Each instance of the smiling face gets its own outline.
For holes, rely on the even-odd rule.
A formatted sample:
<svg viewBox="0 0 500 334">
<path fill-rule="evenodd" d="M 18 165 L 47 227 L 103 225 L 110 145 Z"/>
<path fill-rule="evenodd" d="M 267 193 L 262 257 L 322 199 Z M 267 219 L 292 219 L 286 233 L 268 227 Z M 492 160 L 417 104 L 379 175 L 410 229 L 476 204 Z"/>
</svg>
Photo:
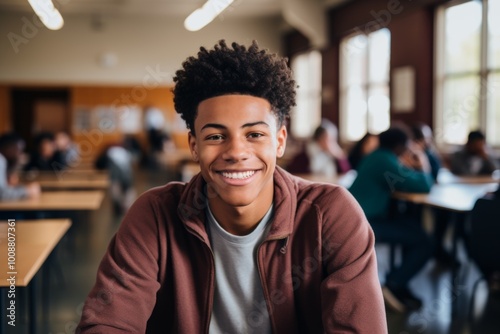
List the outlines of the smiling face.
<svg viewBox="0 0 500 334">
<path fill-rule="evenodd" d="M 282 156 L 285 149 L 287 134 L 285 126 L 278 127 L 277 121 L 268 101 L 261 98 L 245 95 L 225 95 L 206 99 L 200 103 L 194 125 L 195 135 L 189 133 L 189 144 L 194 159 L 199 162 L 202 175 L 207 183 L 210 191 L 209 202 L 211 210 L 221 212 L 228 210 L 235 209 L 239 212 L 267 212 L 272 202 L 273 196 L 273 175 L 276 165 L 276 158 Z"/>
</svg>

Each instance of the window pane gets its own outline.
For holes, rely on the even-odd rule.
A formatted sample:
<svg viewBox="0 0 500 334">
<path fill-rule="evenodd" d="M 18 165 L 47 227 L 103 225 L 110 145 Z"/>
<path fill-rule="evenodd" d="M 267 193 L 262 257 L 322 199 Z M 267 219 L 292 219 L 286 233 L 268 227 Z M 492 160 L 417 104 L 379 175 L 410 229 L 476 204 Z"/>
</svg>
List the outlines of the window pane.
<svg viewBox="0 0 500 334">
<path fill-rule="evenodd" d="M 488 51 L 489 67 L 491 69 L 496 69 L 500 68 L 500 10 L 500 1 L 496 0 L 497 1 L 488 1 L 488 21 L 489 43 L 489 53 Z"/>
<path fill-rule="evenodd" d="M 348 37 L 343 40 L 341 44 L 340 66 L 341 76 L 342 77 L 341 84 L 342 87 L 347 87 L 353 84 L 361 84 L 366 82 L 366 58 L 368 46 L 366 35 L 356 35 L 358 36 Z"/>
<path fill-rule="evenodd" d="M 467 71 L 477 71 L 480 67 L 480 37 L 482 17 L 482 4 L 476 0 L 448 8 L 445 14 L 445 35 L 444 39 L 445 43 L 445 73 L 453 73 Z"/>
<path fill-rule="evenodd" d="M 346 140 L 351 141 L 358 141 L 367 131 L 366 116 L 367 112 L 366 95 L 364 89 L 360 86 L 353 86 L 347 89 L 342 97 L 342 102 L 341 106 L 342 114 L 343 134 Z"/>
<path fill-rule="evenodd" d="M 299 87 L 297 88 L 296 107 L 292 109 L 291 130 L 292 134 L 298 138 L 310 137 L 321 120 L 321 53 L 317 51 L 312 51 L 308 53 L 299 55 L 294 58 L 291 65 L 295 79 Z"/>
<path fill-rule="evenodd" d="M 374 83 L 389 82 L 390 45 L 390 33 L 388 29 L 381 29 L 369 35 L 369 77 L 368 79 L 370 83 Z"/>
<path fill-rule="evenodd" d="M 374 87 L 370 90 L 368 100 L 368 111 L 369 115 L 368 124 L 368 128 L 371 133 L 377 134 L 389 128 L 390 122 L 390 107 L 389 90 L 386 85 Z"/>
<path fill-rule="evenodd" d="M 464 144 L 467 136 L 471 130 L 475 130 L 479 128 L 479 79 L 476 75 L 458 79 L 449 79 L 445 81 L 444 88 L 444 97 L 443 130 L 443 138 L 445 143 L 454 144 Z"/>
<path fill-rule="evenodd" d="M 500 92 L 499 94 L 500 86 L 500 74 L 498 73 L 489 76 L 488 81 L 488 93 L 489 93 L 487 113 L 487 140 L 490 145 L 500 146 Z"/>
</svg>

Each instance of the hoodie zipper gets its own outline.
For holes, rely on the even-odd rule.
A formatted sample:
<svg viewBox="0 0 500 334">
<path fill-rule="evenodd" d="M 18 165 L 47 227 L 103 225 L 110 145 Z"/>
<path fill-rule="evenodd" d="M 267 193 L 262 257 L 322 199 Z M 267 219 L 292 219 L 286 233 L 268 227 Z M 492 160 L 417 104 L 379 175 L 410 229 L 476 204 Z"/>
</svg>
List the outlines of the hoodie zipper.
<svg viewBox="0 0 500 334">
<path fill-rule="evenodd" d="M 210 283 L 209 281 L 210 291 L 207 305 L 206 309 L 210 312 L 207 312 L 207 318 L 205 321 L 205 333 L 208 334 L 210 326 L 210 319 L 212 314 L 212 310 L 214 294 L 214 281 L 215 263 L 213 251 L 210 247 L 200 235 L 188 226 L 184 225 L 187 230 L 192 234 L 197 237 L 208 250 L 210 253 L 210 258 L 212 266 L 212 270 L 210 274 Z"/>
<path fill-rule="evenodd" d="M 285 236 L 280 236 L 270 239 L 265 240 L 259 245 L 257 255 L 258 253 L 257 260 L 257 265 L 261 282 L 267 309 L 270 321 L 273 328 L 273 332 L 277 331 L 275 320 L 271 314 L 273 313 L 270 309 L 270 298 L 267 285 L 267 280 L 265 280 L 265 276 L 263 274 L 260 258 L 261 250 L 263 244 L 272 241 L 277 241 L 281 240 L 283 244 L 280 249 L 280 253 L 284 255 L 287 250 L 289 235 L 283 235 Z"/>
</svg>

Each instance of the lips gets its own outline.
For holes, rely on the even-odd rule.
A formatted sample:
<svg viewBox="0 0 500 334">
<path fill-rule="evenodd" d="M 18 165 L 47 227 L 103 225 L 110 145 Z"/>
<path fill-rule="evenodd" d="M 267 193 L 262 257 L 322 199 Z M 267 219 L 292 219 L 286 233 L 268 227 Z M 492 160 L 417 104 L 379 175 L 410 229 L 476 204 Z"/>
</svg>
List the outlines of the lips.
<svg viewBox="0 0 500 334">
<path fill-rule="evenodd" d="M 247 179 L 251 177 L 255 174 L 255 171 L 253 170 L 249 171 L 247 171 L 231 172 L 225 171 L 221 172 L 222 176 L 223 176 L 230 179 L 239 180 L 243 180 Z"/>
</svg>

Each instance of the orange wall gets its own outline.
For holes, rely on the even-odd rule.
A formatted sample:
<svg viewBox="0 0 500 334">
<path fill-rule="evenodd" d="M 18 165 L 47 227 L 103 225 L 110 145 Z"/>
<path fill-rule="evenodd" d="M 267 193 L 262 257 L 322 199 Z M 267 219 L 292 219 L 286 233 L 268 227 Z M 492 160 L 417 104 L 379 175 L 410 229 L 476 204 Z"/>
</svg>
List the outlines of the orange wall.
<svg viewBox="0 0 500 334">
<path fill-rule="evenodd" d="M 147 106 L 153 106 L 158 108 L 163 111 L 167 122 L 173 122 L 176 118 L 173 103 L 173 96 L 171 91 L 171 87 L 160 87 L 148 89 L 140 86 L 75 86 L 70 88 L 71 96 L 71 106 L 72 113 L 71 118 L 75 117 L 75 109 L 83 109 L 89 111 L 96 107 L 102 106 L 107 107 L 113 106 L 117 107 L 129 105 L 138 105 L 143 111 Z M 99 127 L 95 127 L 86 132 L 78 132 L 73 129 L 73 136 L 77 142 L 84 146 L 82 148 L 90 158 L 94 158 L 107 145 L 121 140 L 123 135 L 117 131 L 103 131 Z M 178 147 L 185 147 L 187 142 L 187 131 L 181 131 L 181 133 L 175 133 L 174 138 Z M 134 135 L 141 143 L 145 149 L 147 145 L 146 133 L 142 129 L 144 128 L 141 124 L 141 131 Z"/>
</svg>

